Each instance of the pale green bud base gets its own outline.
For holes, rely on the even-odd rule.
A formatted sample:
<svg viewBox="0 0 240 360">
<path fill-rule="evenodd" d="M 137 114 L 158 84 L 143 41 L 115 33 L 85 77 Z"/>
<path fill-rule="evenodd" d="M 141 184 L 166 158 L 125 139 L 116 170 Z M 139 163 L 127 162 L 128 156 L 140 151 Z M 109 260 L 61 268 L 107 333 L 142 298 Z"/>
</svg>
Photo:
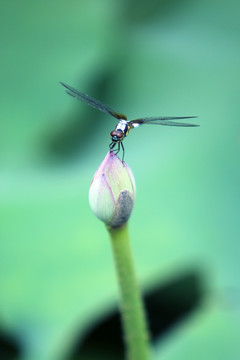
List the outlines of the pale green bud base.
<svg viewBox="0 0 240 360">
<path fill-rule="evenodd" d="M 112 247 L 115 263 L 119 286 L 121 299 L 120 306 L 121 313 L 128 360 L 150 360 L 150 349 L 145 315 L 142 301 L 136 279 L 129 239 L 127 224 L 123 226 L 118 228 L 108 228 L 110 235 Z"/>
</svg>

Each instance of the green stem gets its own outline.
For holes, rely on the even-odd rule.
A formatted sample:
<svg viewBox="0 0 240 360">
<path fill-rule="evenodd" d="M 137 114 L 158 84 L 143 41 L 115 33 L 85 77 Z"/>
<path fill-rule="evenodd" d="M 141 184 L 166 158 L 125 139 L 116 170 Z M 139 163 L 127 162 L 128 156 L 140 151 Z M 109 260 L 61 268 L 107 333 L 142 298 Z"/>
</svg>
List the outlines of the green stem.
<svg viewBox="0 0 240 360">
<path fill-rule="evenodd" d="M 122 227 L 120 228 L 107 228 L 110 234 L 113 252 L 118 280 L 121 300 L 120 308 L 122 316 L 123 327 L 127 349 L 127 360 L 150 360 L 150 352 L 146 322 L 143 305 L 139 289 L 137 285 L 134 268 L 129 238 L 127 224 Z"/>
</svg>

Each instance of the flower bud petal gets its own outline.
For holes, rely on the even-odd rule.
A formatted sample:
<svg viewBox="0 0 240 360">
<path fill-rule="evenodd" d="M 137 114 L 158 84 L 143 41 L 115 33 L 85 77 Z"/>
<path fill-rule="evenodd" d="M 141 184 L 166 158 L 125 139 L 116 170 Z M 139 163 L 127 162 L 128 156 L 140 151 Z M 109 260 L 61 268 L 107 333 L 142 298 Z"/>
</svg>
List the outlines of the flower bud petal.
<svg viewBox="0 0 240 360">
<path fill-rule="evenodd" d="M 108 226 L 113 227 L 119 227 L 126 223 L 128 220 L 131 214 L 134 204 L 134 197 L 129 191 L 125 190 L 120 193 L 120 194 L 117 200 L 112 217 L 110 220 L 107 224 Z"/>
<path fill-rule="evenodd" d="M 130 179 L 134 195 L 135 193 L 136 195 L 136 188 L 135 181 L 131 168 L 127 165 L 128 164 L 124 162 L 124 164 L 125 168 L 128 173 L 129 179 Z"/>
<path fill-rule="evenodd" d="M 105 174 L 104 173 L 99 176 L 95 178 L 91 185 L 89 193 L 89 200 L 90 206 L 93 211 L 98 218 L 104 222 L 108 222 L 109 220 L 112 216 L 114 209 L 115 205 L 115 201 L 111 190 L 106 180 Z"/>
<path fill-rule="evenodd" d="M 121 161 L 113 151 L 109 151 L 107 155 L 94 176 L 89 191 L 89 200 L 91 208 L 97 217 L 111 227 L 119 227 L 126 223 L 129 218 L 134 205 L 135 193 L 135 181 L 131 170 L 126 163 Z"/>
</svg>

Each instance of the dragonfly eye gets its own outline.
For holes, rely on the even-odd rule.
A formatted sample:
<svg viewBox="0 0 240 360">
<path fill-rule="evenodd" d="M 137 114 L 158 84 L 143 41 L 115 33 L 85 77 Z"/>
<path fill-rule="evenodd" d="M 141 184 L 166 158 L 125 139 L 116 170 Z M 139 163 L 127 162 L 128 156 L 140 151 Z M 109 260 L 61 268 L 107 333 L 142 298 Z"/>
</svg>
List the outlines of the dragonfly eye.
<svg viewBox="0 0 240 360">
<path fill-rule="evenodd" d="M 113 137 L 113 136 L 117 136 L 117 131 L 114 130 L 110 132 L 110 136 Z"/>
<path fill-rule="evenodd" d="M 116 133 L 117 138 L 122 138 L 123 137 L 123 133 L 119 131 L 117 132 Z"/>
</svg>

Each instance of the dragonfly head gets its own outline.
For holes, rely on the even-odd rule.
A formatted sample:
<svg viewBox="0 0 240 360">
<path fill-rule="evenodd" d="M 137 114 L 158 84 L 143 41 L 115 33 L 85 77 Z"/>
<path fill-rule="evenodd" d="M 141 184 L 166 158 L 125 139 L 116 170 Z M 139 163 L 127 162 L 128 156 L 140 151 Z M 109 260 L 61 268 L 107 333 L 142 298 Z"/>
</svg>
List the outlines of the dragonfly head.
<svg viewBox="0 0 240 360">
<path fill-rule="evenodd" d="M 111 131 L 110 135 L 113 142 L 118 143 L 116 142 L 120 142 L 122 141 L 124 136 L 123 132 L 118 130 L 119 131 L 114 130 L 112 131 Z"/>
</svg>

